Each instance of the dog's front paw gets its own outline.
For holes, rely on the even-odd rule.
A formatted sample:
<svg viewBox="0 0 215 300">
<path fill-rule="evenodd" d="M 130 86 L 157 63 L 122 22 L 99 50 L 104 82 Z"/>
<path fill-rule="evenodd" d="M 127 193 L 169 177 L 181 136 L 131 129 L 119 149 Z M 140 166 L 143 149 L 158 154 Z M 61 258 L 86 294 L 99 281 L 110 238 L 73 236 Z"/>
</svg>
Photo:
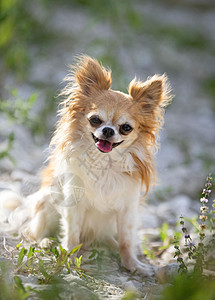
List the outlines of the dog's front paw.
<svg viewBox="0 0 215 300">
<path fill-rule="evenodd" d="M 41 240 L 39 244 L 39 247 L 42 248 L 51 248 L 53 243 L 53 241 L 48 238 L 45 238 Z"/>
<path fill-rule="evenodd" d="M 145 277 L 150 277 L 154 275 L 154 269 L 152 265 L 139 262 L 138 261 L 138 265 L 136 265 L 136 271 L 137 269 L 136 273 Z"/>
<path fill-rule="evenodd" d="M 123 262 L 123 266 L 127 269 L 134 274 L 136 274 L 140 275 L 144 277 L 150 277 L 154 275 L 154 269 L 152 265 L 140 262 L 139 260 L 133 258 L 125 262 Z"/>
</svg>

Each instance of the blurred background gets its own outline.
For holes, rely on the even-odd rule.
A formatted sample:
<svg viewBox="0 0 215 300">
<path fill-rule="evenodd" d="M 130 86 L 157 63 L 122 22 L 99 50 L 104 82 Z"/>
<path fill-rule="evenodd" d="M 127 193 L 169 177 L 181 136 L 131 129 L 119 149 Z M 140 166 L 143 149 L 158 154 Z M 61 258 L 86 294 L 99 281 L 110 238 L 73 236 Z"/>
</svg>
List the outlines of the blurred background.
<svg viewBox="0 0 215 300">
<path fill-rule="evenodd" d="M 36 188 L 39 183 L 37 175 L 47 155 L 46 150 L 55 127 L 57 109 L 59 101 L 57 95 L 64 85 L 63 81 L 76 55 L 84 53 L 94 57 L 112 69 L 113 82 L 112 87 L 118 90 L 126 91 L 128 85 L 135 75 L 143 81 L 156 73 L 168 75 L 175 96 L 172 104 L 167 109 L 164 128 L 161 133 L 161 148 L 157 157 L 158 184 L 148 198 L 152 201 L 168 200 L 173 197 L 185 196 L 192 200 L 198 199 L 207 174 L 214 171 L 215 161 L 215 2 L 211 0 L 168 0 L 164 1 L 130 0 L 40 0 L 36 1 L 18 0 L 1 0 L 0 9 L 0 188 L 9 188 L 15 185 L 19 188 L 24 186 L 23 193 L 28 193 Z"/>
</svg>

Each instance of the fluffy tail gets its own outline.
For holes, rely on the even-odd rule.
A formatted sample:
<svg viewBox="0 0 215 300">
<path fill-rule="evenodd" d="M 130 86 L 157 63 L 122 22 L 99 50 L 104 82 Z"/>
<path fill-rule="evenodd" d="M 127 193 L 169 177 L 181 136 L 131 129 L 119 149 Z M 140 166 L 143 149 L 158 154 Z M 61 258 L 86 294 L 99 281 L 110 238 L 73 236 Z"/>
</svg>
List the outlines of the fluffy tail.
<svg viewBox="0 0 215 300">
<path fill-rule="evenodd" d="M 25 198 L 20 197 L 19 195 L 14 192 L 10 191 L 4 191 L 0 193 L 0 232 L 11 233 L 17 233 L 21 236 L 26 240 L 31 242 L 41 242 L 45 238 L 56 235 L 57 230 L 59 223 L 59 214 L 56 210 L 51 203 L 51 195 L 49 189 L 41 189 L 33 194 Z"/>
<path fill-rule="evenodd" d="M 3 232 L 12 233 L 19 232 L 20 227 L 24 224 L 28 217 L 28 213 L 26 212 L 26 208 L 24 208 L 23 203 L 21 196 L 13 191 L 7 190 L 0 192 L 0 231 Z"/>
</svg>

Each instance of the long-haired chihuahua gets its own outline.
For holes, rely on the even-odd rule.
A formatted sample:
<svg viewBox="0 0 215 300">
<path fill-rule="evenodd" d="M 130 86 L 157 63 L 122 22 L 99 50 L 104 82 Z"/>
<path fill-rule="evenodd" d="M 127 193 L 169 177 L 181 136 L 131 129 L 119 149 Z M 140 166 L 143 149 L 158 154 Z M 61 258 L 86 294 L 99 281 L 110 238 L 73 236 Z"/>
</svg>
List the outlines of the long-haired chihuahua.
<svg viewBox="0 0 215 300">
<path fill-rule="evenodd" d="M 164 109 L 171 100 L 170 89 L 165 75 L 160 76 L 156 75 L 148 79 L 144 82 L 134 79 L 130 82 L 127 94 L 111 89 L 111 72 L 100 65 L 98 61 L 87 56 L 81 56 L 67 78 L 68 84 L 62 92 L 64 98 L 59 111 L 60 118 L 57 124 L 57 128 L 51 141 L 49 163 L 43 173 L 41 190 L 21 200 L 12 193 L 3 192 L 1 199 L 3 208 L 8 212 L 8 217 L 5 223 L 13 230 L 18 230 L 27 241 L 37 242 L 42 246 L 47 245 L 48 237 L 58 232 L 63 248 L 69 251 L 76 246 L 82 243 L 85 247 L 90 245 L 95 241 L 106 243 L 119 249 L 122 265 L 131 271 L 135 270 L 144 275 L 150 275 L 151 268 L 137 259 L 136 252 L 137 245 L 136 234 L 138 221 L 139 201 L 139 193 L 143 190 L 147 193 L 150 185 L 155 181 L 154 160 L 154 155 L 158 146 L 157 138 L 159 131 L 163 124 Z"/>
</svg>

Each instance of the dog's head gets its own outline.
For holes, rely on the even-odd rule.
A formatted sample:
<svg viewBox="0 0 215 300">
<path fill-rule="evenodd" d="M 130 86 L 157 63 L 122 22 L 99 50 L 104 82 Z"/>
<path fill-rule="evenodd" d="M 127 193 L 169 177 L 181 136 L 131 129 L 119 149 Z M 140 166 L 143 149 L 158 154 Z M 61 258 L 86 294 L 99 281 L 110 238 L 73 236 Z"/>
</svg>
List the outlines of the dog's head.
<svg viewBox="0 0 215 300">
<path fill-rule="evenodd" d="M 87 56 L 82 56 L 79 60 L 77 64 L 73 69 L 72 76 L 66 78 L 69 82 L 63 93 L 66 97 L 63 108 L 61 112 L 62 116 L 54 140 L 62 149 L 78 143 L 84 145 L 85 148 L 94 146 L 96 150 L 108 154 L 120 149 L 129 151 L 139 164 L 144 164 L 141 152 L 144 152 L 149 158 L 151 149 L 156 146 L 155 137 L 162 125 L 164 109 L 171 99 L 167 82 L 167 77 L 164 75 L 160 76 L 156 75 L 143 82 L 133 79 L 129 85 L 127 94 L 117 91 L 111 90 L 111 72 L 103 67 L 95 60 Z"/>
<path fill-rule="evenodd" d="M 131 81 L 128 90 L 128 94 L 116 91 L 110 89 L 111 83 L 111 72 L 103 67 L 95 60 L 86 56 L 79 58 L 78 64 L 73 69 L 72 77 L 66 78 L 70 81 L 63 94 L 69 95 L 65 102 L 63 114 L 67 116 L 61 119 L 65 122 L 69 121 L 69 125 L 76 123 L 76 130 L 78 126 L 82 139 L 87 138 L 89 141 L 94 142 L 97 149 L 102 152 L 107 153 L 118 147 L 128 147 L 138 139 L 142 139 L 142 141 L 145 145 L 153 143 L 155 135 L 161 127 L 163 118 L 164 107 L 169 103 L 170 99 L 166 75 L 160 76 L 156 75 L 144 82 L 138 81 L 135 79 Z"/>
</svg>

